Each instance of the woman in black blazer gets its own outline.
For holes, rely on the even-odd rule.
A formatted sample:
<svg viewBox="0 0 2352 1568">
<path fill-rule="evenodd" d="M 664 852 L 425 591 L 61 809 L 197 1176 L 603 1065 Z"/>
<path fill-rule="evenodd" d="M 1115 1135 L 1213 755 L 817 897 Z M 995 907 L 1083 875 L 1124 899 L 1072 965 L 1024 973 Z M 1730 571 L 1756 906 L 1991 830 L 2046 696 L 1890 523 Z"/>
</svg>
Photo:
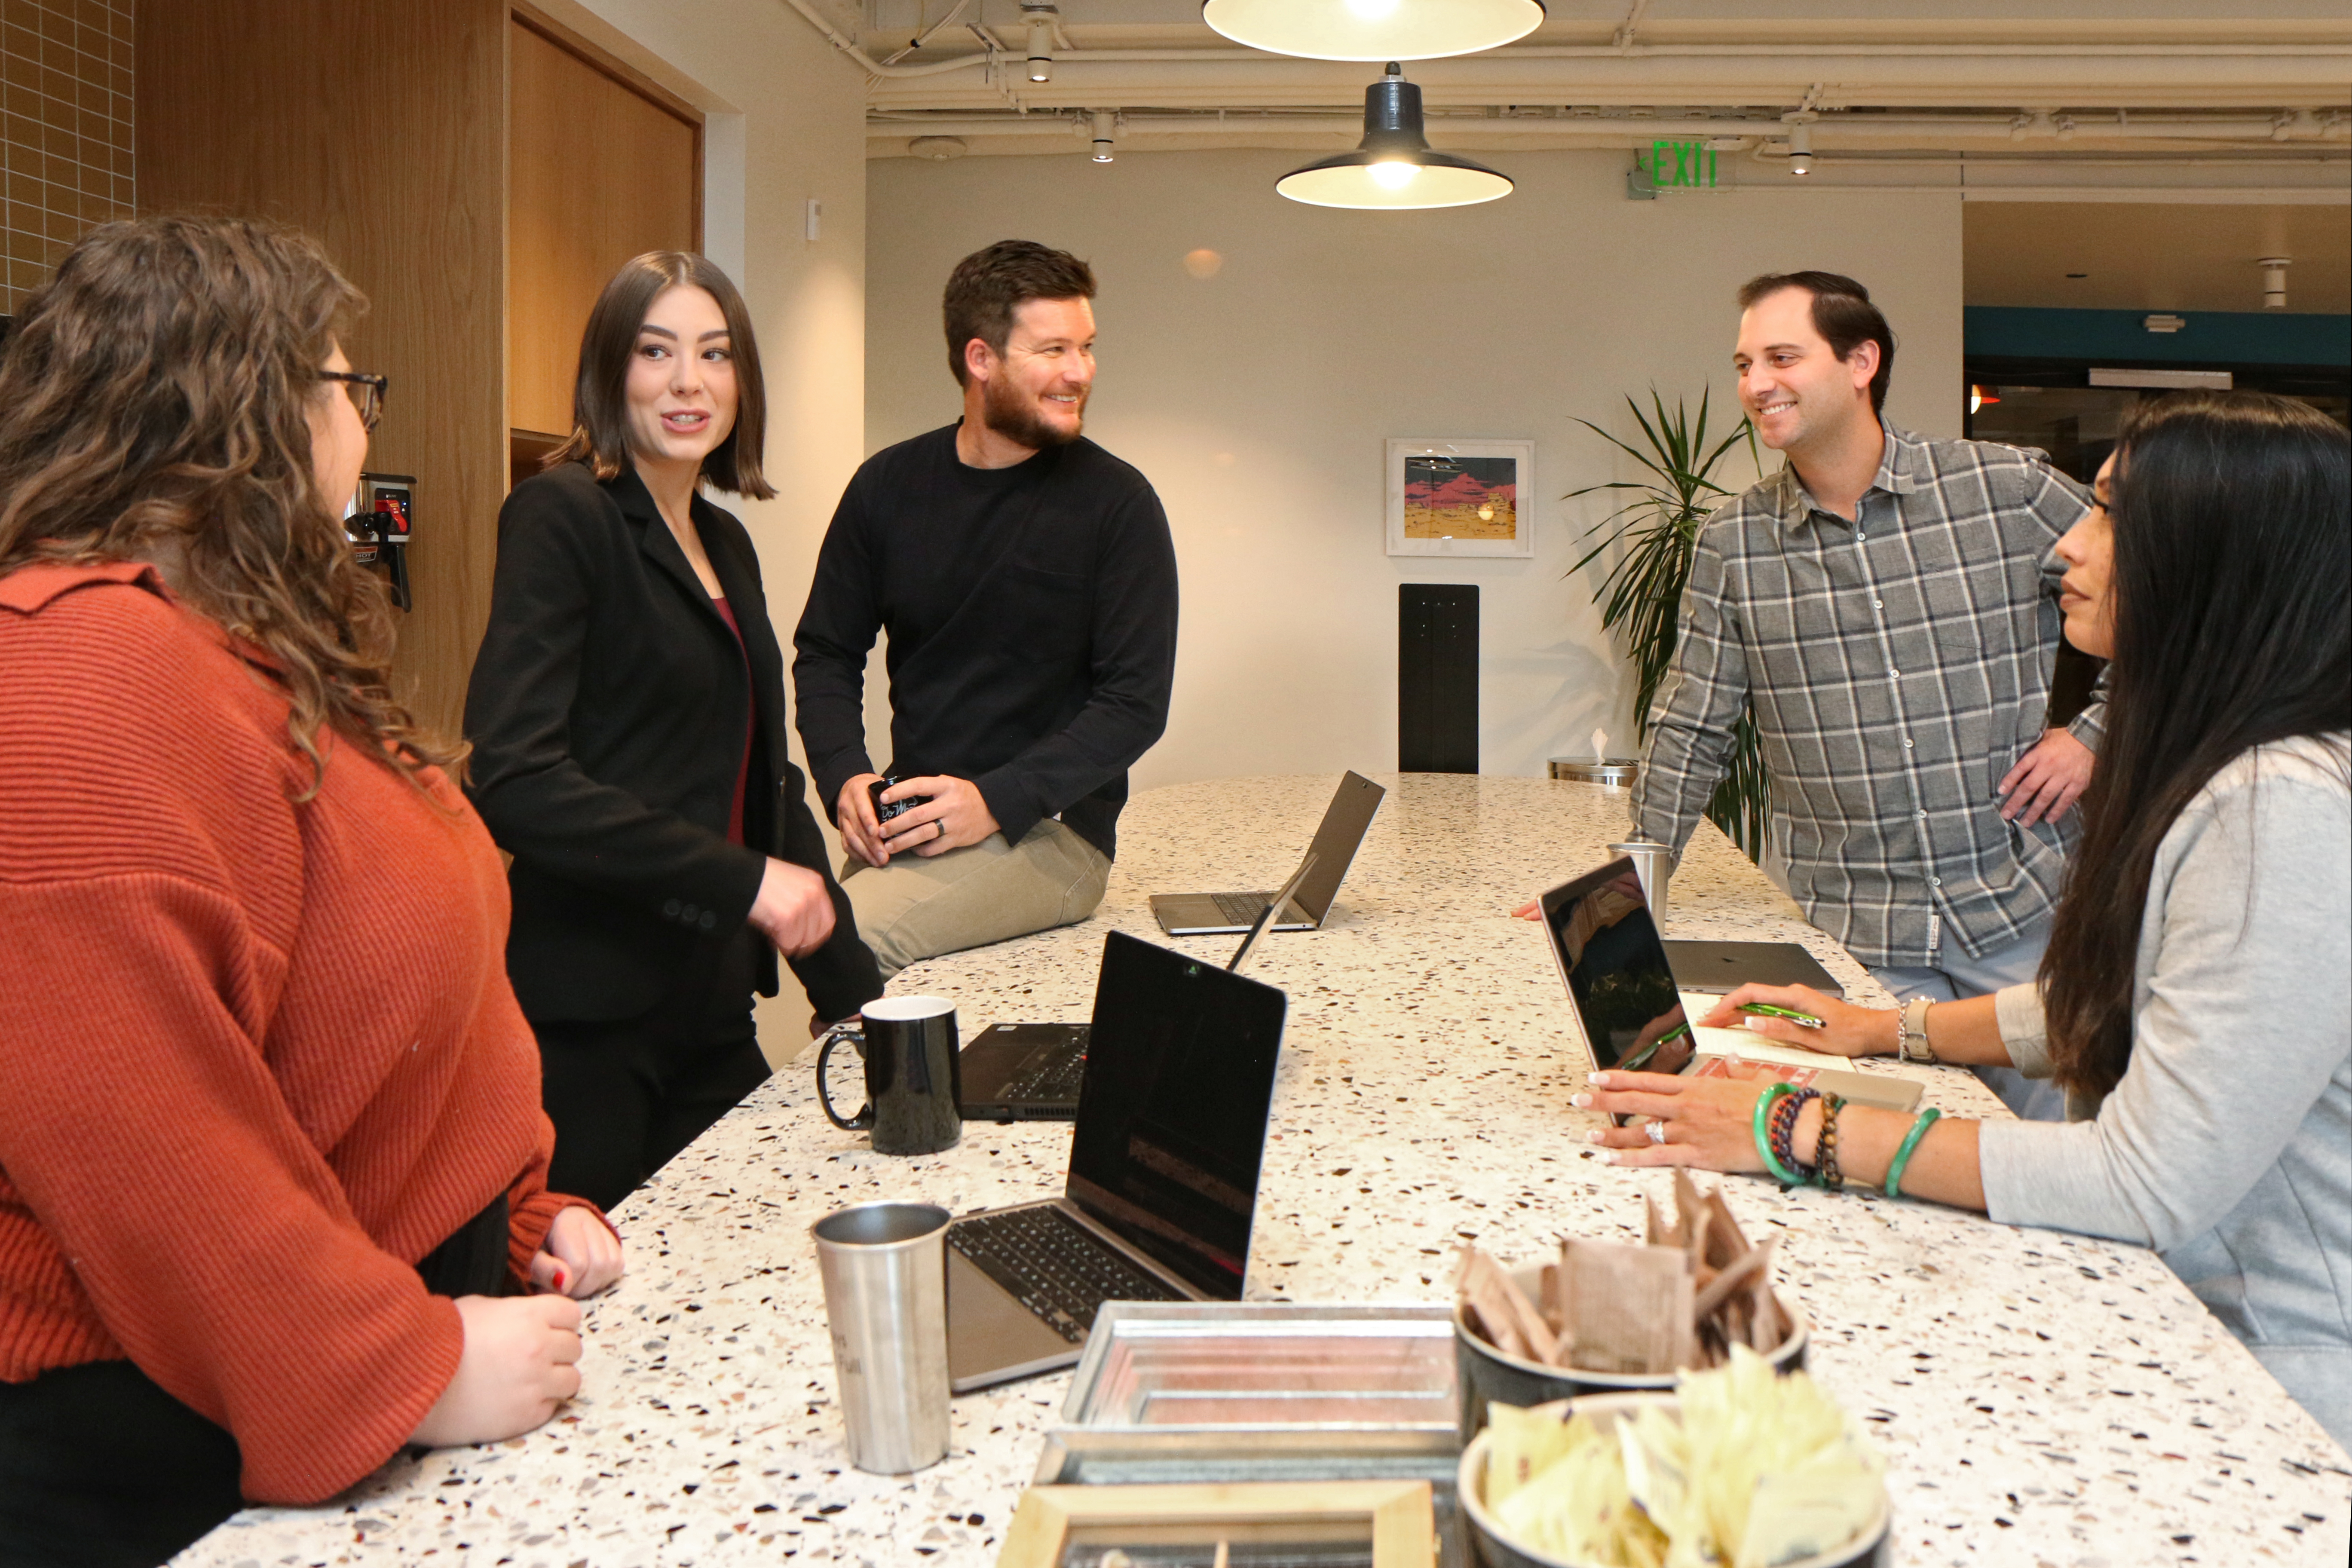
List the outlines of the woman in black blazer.
<svg viewBox="0 0 2352 1568">
<path fill-rule="evenodd" d="M 697 493 L 700 483 L 764 500 L 774 493 L 760 475 L 764 402 L 749 316 L 730 281 L 699 256 L 652 252 L 623 266 L 591 312 L 575 386 L 575 431 L 542 473 L 516 487 L 502 510 L 490 620 L 471 677 L 466 710 L 474 805 L 512 861 L 509 973 L 541 1048 L 544 1103 L 558 1133 L 550 1183 L 610 1207 L 768 1076 L 751 1024 L 751 994 L 775 994 L 781 951 L 824 1020 L 850 1016 L 883 990 L 788 755 L 782 668 L 751 540 L 739 520 Z"/>
</svg>

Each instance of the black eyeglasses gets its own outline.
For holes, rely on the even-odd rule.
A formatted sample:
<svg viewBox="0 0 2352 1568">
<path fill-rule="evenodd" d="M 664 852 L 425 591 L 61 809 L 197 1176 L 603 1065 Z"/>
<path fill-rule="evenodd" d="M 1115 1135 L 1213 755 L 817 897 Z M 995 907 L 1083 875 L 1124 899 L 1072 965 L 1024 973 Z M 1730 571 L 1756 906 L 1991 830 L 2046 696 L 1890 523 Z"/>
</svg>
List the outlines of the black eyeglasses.
<svg viewBox="0 0 2352 1568">
<path fill-rule="evenodd" d="M 388 386 L 388 378 L 380 374 L 352 372 L 322 371 L 318 373 L 321 378 L 342 383 L 359 413 L 364 428 L 372 432 L 380 420 Z"/>
</svg>

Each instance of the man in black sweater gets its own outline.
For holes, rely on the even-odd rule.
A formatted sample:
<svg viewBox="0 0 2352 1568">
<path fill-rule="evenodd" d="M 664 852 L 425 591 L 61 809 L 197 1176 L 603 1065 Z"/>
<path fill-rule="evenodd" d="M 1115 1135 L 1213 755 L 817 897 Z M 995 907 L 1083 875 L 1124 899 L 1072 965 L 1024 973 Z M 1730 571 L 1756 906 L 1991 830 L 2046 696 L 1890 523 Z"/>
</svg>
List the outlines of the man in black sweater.
<svg viewBox="0 0 2352 1568">
<path fill-rule="evenodd" d="M 841 882 L 885 976 L 919 959 L 1085 919 L 1103 897 L 1129 767 L 1165 729 L 1178 616 L 1173 542 L 1160 503 L 1143 476 L 1080 435 L 1094 374 L 1093 273 L 1075 257 L 1027 241 L 1003 241 L 965 258 L 950 276 L 944 304 L 950 364 L 964 392 L 961 421 L 877 453 L 854 476 L 830 524 L 794 642 L 797 719 L 814 781 L 849 850 Z M 878 791 L 864 733 L 863 677 L 877 630 L 887 631 L 892 711 L 890 787 Z"/>
</svg>

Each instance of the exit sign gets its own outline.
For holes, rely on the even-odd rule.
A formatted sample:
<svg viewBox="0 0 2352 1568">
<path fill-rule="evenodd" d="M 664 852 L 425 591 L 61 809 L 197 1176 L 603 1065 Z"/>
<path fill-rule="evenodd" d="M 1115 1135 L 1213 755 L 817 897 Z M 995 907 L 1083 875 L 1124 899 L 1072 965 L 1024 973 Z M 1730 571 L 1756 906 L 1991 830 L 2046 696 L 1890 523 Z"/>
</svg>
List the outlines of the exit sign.
<svg viewBox="0 0 2352 1568">
<path fill-rule="evenodd" d="M 1651 185 L 1657 190 L 1713 190 L 1721 188 L 1718 178 L 1717 153 L 1703 141 L 1682 142 L 1661 139 L 1652 142 L 1646 171 Z"/>
</svg>

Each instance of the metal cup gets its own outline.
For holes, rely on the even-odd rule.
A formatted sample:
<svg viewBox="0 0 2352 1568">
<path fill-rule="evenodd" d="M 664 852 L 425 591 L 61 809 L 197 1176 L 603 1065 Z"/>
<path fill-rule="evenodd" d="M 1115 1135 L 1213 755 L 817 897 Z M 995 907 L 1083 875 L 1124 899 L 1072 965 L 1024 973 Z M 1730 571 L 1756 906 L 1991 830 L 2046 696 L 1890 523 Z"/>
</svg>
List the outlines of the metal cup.
<svg viewBox="0 0 2352 1568">
<path fill-rule="evenodd" d="M 862 1028 L 838 1027 L 829 1034 L 819 1052 L 816 1071 L 821 1107 L 833 1124 L 845 1130 L 869 1131 L 874 1151 L 888 1154 L 928 1154 L 950 1149 L 960 1141 L 961 1121 L 959 1037 L 953 1003 L 943 997 L 882 997 L 864 1006 Z M 826 1091 L 826 1068 L 834 1049 L 844 1041 L 862 1039 L 867 1102 L 854 1118 L 842 1118 Z"/>
<path fill-rule="evenodd" d="M 1614 759 L 1598 760 L 1570 758 L 1553 758 L 1549 761 L 1549 778 L 1558 781 L 1579 782 L 1622 789 L 1631 787 L 1638 777 L 1639 763 L 1633 759 Z"/>
<path fill-rule="evenodd" d="M 946 1333 L 945 1237 L 951 1216 L 945 1208 L 925 1204 L 875 1202 L 836 1210 L 812 1226 L 827 1310 L 851 1463 L 858 1468 L 880 1474 L 905 1474 L 940 1461 L 948 1451 L 950 1389 Z"/>
<path fill-rule="evenodd" d="M 1674 855 L 1666 845 L 1646 840 L 1635 840 L 1606 846 L 1611 852 L 1632 859 L 1653 920 L 1662 927 L 1667 911 L 1668 886 L 1674 865 Z"/>
</svg>

